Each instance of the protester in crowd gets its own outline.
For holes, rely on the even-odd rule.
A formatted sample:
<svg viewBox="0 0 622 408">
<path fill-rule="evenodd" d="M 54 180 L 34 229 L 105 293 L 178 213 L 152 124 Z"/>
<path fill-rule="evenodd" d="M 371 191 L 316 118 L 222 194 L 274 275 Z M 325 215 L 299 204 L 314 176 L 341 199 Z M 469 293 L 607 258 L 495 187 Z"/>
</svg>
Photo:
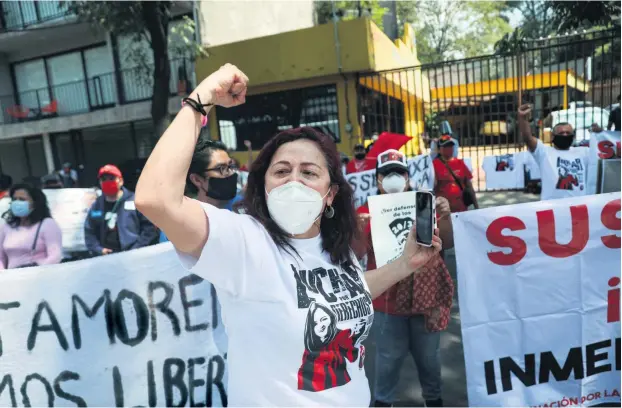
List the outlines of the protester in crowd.
<svg viewBox="0 0 622 408">
<path fill-rule="evenodd" d="M 350 174 L 364 171 L 369 170 L 369 166 L 366 157 L 367 151 L 366 153 L 365 147 L 362 143 L 358 143 L 354 146 L 353 153 L 353 159 L 349 161 L 346 167 L 346 174 Z"/>
<path fill-rule="evenodd" d="M 620 99 L 620 95 L 618 95 L 617 100 L 618 106 L 612 110 L 609 116 L 609 118 L 607 128 L 608 130 L 612 130 L 614 127 L 616 131 L 621 131 L 622 127 L 621 126 L 621 114 Z"/>
<path fill-rule="evenodd" d="M 575 137 L 574 129 L 570 123 L 559 123 L 552 128 L 552 140 L 553 146 L 546 146 L 532 134 L 528 119 L 532 109 L 530 105 L 526 104 L 519 107 L 518 116 L 519 133 L 540 168 L 542 190 L 540 199 L 545 200 L 587 195 L 586 187 L 587 169 L 589 158 L 589 149 L 582 147 L 572 147 Z"/>
<path fill-rule="evenodd" d="M 372 300 L 400 280 L 420 270 L 441 249 L 441 239 L 435 235 L 431 249 L 417 245 L 411 233 L 401 257 L 389 265 L 363 274 L 350 246 L 358 233 L 351 188 L 341 173 L 338 152 L 331 138 L 311 128 L 290 129 L 277 134 L 262 148 L 251 169 L 245 197 L 246 214 L 241 215 L 184 197 L 182 185 L 187 173 L 200 128 L 212 106 L 232 107 L 244 103 L 248 78 L 234 66 L 227 64 L 204 80 L 192 94 L 155 147 L 137 185 L 137 206 L 171 239 L 184 266 L 213 284 L 217 291 L 229 339 L 228 362 L 228 392 L 230 406 L 272 405 L 277 406 L 368 406 L 371 399 L 363 365 L 364 350 L 361 343 L 367 336 L 373 319 Z"/>
<path fill-rule="evenodd" d="M 53 173 L 48 175 L 41 177 L 41 184 L 43 189 L 60 189 L 64 188 L 64 186 L 60 176 L 56 173 Z"/>
<path fill-rule="evenodd" d="M 204 138 L 198 141 L 195 148 L 185 182 L 185 196 L 194 198 L 201 202 L 210 204 L 218 208 L 231 210 L 232 200 L 236 197 L 238 173 L 236 173 L 237 167 L 234 160 L 228 155 L 226 146 L 222 142 Z M 169 240 L 162 230 L 159 239 L 162 243 Z"/>
<path fill-rule="evenodd" d="M 4 213 L 2 217 L 6 222 L 0 225 L 0 270 L 60 263 L 62 256 L 62 233 L 57 223 L 51 216 L 46 197 L 41 190 L 26 184 L 17 184 L 10 189 L 9 194 L 11 201 L 9 210 Z"/>
<path fill-rule="evenodd" d="M 479 208 L 476 195 L 472 185 L 472 175 L 470 171 L 463 160 L 454 156 L 455 141 L 450 135 L 443 135 L 438 139 L 439 153 L 433 161 L 433 165 L 435 173 L 435 186 L 434 190 L 437 197 L 443 197 L 447 199 L 452 212 L 458 212 L 467 211 L 469 206 L 473 205 L 475 209 Z"/>
<path fill-rule="evenodd" d="M 65 162 L 62 169 L 58 173 L 61 179 L 64 188 L 69 188 L 78 187 L 78 176 L 77 171 L 72 168 L 72 164 L 69 162 Z"/>
<path fill-rule="evenodd" d="M 8 195 L 10 189 L 12 185 L 12 178 L 10 175 L 6 174 L 0 174 L 0 199 L 1 199 Z"/>
<path fill-rule="evenodd" d="M 85 238 L 87 249 L 97 255 L 103 255 L 135 249 L 151 245 L 157 241 L 157 230 L 136 208 L 134 201 L 134 194 L 123 187 L 123 179 L 121 171 L 116 166 L 109 164 L 102 167 L 97 174 L 102 193 L 96 200 L 91 207 L 85 221 Z"/>
<path fill-rule="evenodd" d="M 396 392 L 402 365 L 409 352 L 412 356 L 418 369 L 423 398 L 427 407 L 438 407 L 443 405 L 441 394 L 440 332 L 445 330 L 449 322 L 453 293 L 453 281 L 440 255 L 436 255 L 422 268 L 423 272 L 415 277 L 411 275 L 398 282 L 373 301 L 375 315 L 374 322 L 376 345 L 374 406 L 391 406 L 397 399 Z M 391 194 L 411 191 L 407 162 L 405 156 L 397 150 L 387 150 L 378 156 L 376 171 L 378 194 Z M 372 245 L 368 203 L 357 209 L 364 233 L 361 243 L 362 248 L 357 248 L 358 255 L 367 254 L 367 269 L 376 269 L 375 253 Z M 453 248 L 453 233 L 448 200 L 438 196 L 436 202 L 439 231 L 443 244 L 443 249 Z"/>
</svg>

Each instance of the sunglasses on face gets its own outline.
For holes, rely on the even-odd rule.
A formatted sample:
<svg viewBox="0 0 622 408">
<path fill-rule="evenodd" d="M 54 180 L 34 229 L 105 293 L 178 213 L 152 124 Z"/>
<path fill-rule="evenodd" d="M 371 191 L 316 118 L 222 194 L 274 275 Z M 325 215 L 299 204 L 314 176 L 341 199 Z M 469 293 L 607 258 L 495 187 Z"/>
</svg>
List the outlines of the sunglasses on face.
<svg viewBox="0 0 622 408">
<path fill-rule="evenodd" d="M 226 176 L 238 170 L 238 168 L 235 162 L 232 161 L 227 164 L 220 164 L 212 168 L 209 168 L 205 170 L 206 173 L 212 171 L 219 172 L 222 176 Z"/>
</svg>

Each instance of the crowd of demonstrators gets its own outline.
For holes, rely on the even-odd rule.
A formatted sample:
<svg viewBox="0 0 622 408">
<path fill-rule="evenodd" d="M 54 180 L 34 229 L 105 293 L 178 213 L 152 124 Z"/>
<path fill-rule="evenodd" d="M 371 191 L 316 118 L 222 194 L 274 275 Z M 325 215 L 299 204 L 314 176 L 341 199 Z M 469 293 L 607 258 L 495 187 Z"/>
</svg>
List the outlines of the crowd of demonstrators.
<svg viewBox="0 0 622 408">
<path fill-rule="evenodd" d="M 446 329 L 450 319 L 450 312 L 454 290 L 453 281 L 440 255 L 435 255 L 421 270 L 417 276 L 411 275 L 398 282 L 373 301 L 374 313 L 374 328 L 376 345 L 374 406 L 390 406 L 397 401 L 397 387 L 402 366 L 406 357 L 410 353 L 418 370 L 423 398 L 427 407 L 442 407 L 441 382 L 440 333 Z M 411 191 L 407 162 L 405 156 L 397 150 L 387 150 L 378 156 L 376 167 L 378 194 L 392 194 Z M 446 199 L 437 197 L 437 216 L 440 236 L 443 243 L 443 249 L 453 248 L 453 230 L 451 222 L 449 205 Z M 371 229 L 368 203 L 358 208 L 363 231 L 362 248 L 367 256 L 367 267 L 372 270 L 376 268 L 375 254 L 371 238 Z"/>
<path fill-rule="evenodd" d="M 229 339 L 228 360 L 228 392 L 231 406 L 270 405 L 368 406 L 370 399 L 369 385 L 363 367 L 364 350 L 361 344 L 369 331 L 373 318 L 371 301 L 399 281 L 419 270 L 441 250 L 441 239 L 435 235 L 432 248 L 416 245 L 412 233 L 400 258 L 389 265 L 363 273 L 351 247 L 359 232 L 352 200 L 352 189 L 341 172 L 338 152 L 331 138 L 308 127 L 280 132 L 265 145 L 251 167 L 244 202 L 244 215 L 184 197 L 184 186 L 201 126 L 211 106 L 233 107 L 244 103 L 248 78 L 234 66 L 227 64 L 200 83 L 156 145 L 141 175 L 136 192 L 136 207 L 165 232 L 177 250 L 183 264 L 194 273 L 207 279 L 216 287 Z M 357 319 L 344 319 L 345 313 L 337 314 L 331 306 L 346 305 L 348 300 L 357 301 Z M 323 292 L 304 286 L 311 280 L 322 280 Z M 253 339 L 253 353 L 248 352 L 248 339 Z"/>
<path fill-rule="evenodd" d="M 585 147 L 573 147 L 575 135 L 572 125 L 568 123 L 557 123 L 552 130 L 552 146 L 547 146 L 532 134 L 529 119 L 532 109 L 530 105 L 524 104 L 518 109 L 518 122 L 520 136 L 533 156 L 540 169 L 542 190 L 541 195 L 542 200 L 581 196 L 587 194 L 586 183 L 587 169 L 589 158 L 589 149 Z"/>
<path fill-rule="evenodd" d="M 123 177 L 121 172 L 116 166 L 109 164 L 102 167 L 97 174 L 102 193 L 93 204 L 88 212 L 85 222 L 84 230 L 87 249 L 95 255 L 105 255 L 144 247 L 156 243 L 158 234 L 155 227 L 136 208 L 134 201 L 134 194 L 123 187 Z"/>
<path fill-rule="evenodd" d="M 437 142 L 439 153 L 433 161 L 435 177 L 434 183 L 435 183 L 434 191 L 437 197 L 443 197 L 447 199 L 452 213 L 467 211 L 472 204 L 475 209 L 479 208 L 476 195 L 471 181 L 473 177 L 463 159 L 459 158 L 454 155 L 455 141 L 450 135 L 442 135 Z"/>
<path fill-rule="evenodd" d="M 25 184 L 16 184 L 11 187 L 8 194 L 11 200 L 10 207 L 2 216 L 4 222 L 0 226 L 0 270 L 60 263 L 62 258 L 62 235 L 59 226 L 51 216 L 45 194 L 38 188 Z"/>
</svg>

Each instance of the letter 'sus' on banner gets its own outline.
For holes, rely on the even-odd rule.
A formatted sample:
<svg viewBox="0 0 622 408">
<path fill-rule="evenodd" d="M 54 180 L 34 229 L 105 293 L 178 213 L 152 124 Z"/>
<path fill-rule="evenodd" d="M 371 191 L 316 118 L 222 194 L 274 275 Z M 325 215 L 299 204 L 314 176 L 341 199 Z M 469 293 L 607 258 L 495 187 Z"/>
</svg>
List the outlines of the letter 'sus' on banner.
<svg viewBox="0 0 622 408">
<path fill-rule="evenodd" d="M 461 321 L 466 368 L 469 406 L 564 406 L 578 404 L 586 406 L 620 402 L 620 224 L 620 192 L 492 208 L 453 215 Z"/>
<path fill-rule="evenodd" d="M 214 289 L 210 283 L 182 268 L 170 242 L 129 252 L 64 264 L 5 271 L 0 275 L 0 406 L 226 406 L 227 361 L 227 341 Z"/>
</svg>

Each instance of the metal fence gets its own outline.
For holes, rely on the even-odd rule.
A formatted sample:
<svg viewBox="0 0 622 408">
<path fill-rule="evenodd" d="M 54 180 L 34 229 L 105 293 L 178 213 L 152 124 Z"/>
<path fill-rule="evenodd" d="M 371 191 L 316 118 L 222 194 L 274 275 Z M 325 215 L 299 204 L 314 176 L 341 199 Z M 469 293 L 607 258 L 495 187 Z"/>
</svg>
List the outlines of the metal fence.
<svg viewBox="0 0 622 408">
<path fill-rule="evenodd" d="M 479 190 L 485 190 L 484 174 L 480 169 L 484 157 L 518 152 L 525 149 L 518 136 L 516 112 L 520 103 L 533 104 L 532 131 L 546 143 L 550 142 L 550 130 L 556 123 L 569 122 L 574 126 L 578 141 L 589 138 L 589 128 L 593 122 L 606 129 L 610 113 L 620 93 L 620 29 L 577 34 L 528 42 L 528 47 L 511 55 L 493 55 L 358 75 L 358 103 L 360 124 L 365 138 L 387 131 L 417 136 L 423 140 L 423 149 L 429 147 L 429 141 L 440 136 L 440 124 L 446 120 L 459 143 L 461 157 L 470 159 L 474 174 L 474 186 Z M 408 156 L 417 154 L 420 146 L 413 142 L 406 147 Z"/>
</svg>

